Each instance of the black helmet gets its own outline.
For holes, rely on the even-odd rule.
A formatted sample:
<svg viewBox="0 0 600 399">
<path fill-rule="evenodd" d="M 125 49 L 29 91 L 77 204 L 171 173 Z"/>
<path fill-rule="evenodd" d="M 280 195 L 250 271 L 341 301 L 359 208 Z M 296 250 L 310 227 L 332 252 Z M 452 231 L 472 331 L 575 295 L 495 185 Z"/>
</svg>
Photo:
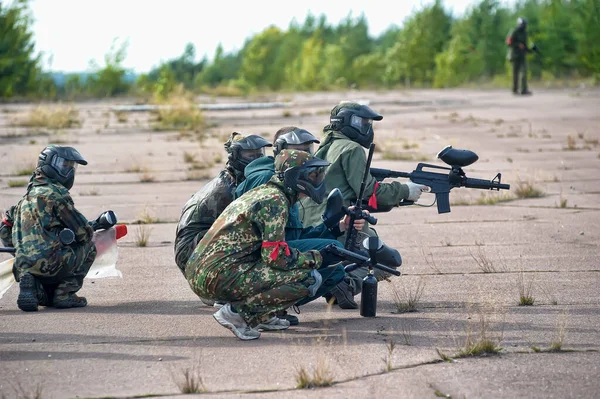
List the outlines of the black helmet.
<svg viewBox="0 0 600 399">
<path fill-rule="evenodd" d="M 274 141 L 273 152 L 275 157 L 284 149 L 289 148 L 290 145 L 297 146 L 309 144 L 309 153 L 314 154 L 313 143 L 319 144 L 320 142 L 316 137 L 306 130 L 294 127 L 293 129 L 286 133 L 282 134 Z M 292 148 L 295 149 L 301 149 L 299 148 Z"/>
<path fill-rule="evenodd" d="M 244 169 L 252 161 L 265 155 L 264 147 L 272 146 L 273 145 L 263 138 L 257 135 L 250 135 L 245 137 L 238 133 L 233 133 L 230 139 L 225 146 L 229 154 L 228 159 L 229 165 L 243 176 Z"/>
<path fill-rule="evenodd" d="M 373 141 L 374 134 L 372 124 L 373 120 L 379 121 L 383 119 L 383 116 L 377 113 L 365 105 L 361 105 L 357 103 L 341 103 L 331 110 L 330 125 L 333 130 L 339 130 L 350 139 L 356 142 L 367 149 Z"/>
<path fill-rule="evenodd" d="M 517 24 L 518 28 L 522 28 L 522 29 L 526 28 L 528 22 L 526 18 L 522 17 L 519 17 L 517 20 Z"/>
<path fill-rule="evenodd" d="M 74 181 L 75 171 L 78 164 L 87 165 L 87 162 L 77 150 L 71 147 L 54 145 L 49 145 L 39 154 L 37 167 L 41 172 L 49 178 L 55 180 L 68 189 L 72 188 Z"/>
<path fill-rule="evenodd" d="M 276 156 L 274 164 L 276 172 L 280 180 L 288 192 L 303 193 L 320 205 L 324 200 L 326 195 L 326 188 L 324 180 L 326 168 L 330 162 L 315 157 L 311 154 L 307 152 L 298 150 L 284 149 Z"/>
</svg>

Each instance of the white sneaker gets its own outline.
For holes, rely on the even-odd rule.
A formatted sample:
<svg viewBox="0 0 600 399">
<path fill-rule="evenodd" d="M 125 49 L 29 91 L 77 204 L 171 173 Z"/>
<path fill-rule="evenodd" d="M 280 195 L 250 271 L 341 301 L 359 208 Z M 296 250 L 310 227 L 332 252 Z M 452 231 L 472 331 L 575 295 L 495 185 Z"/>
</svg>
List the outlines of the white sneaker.
<svg viewBox="0 0 600 399">
<path fill-rule="evenodd" d="M 227 303 L 225 302 L 215 301 L 213 305 L 211 305 L 215 308 L 220 309 Z"/>
<path fill-rule="evenodd" d="M 234 333 L 240 340 L 250 340 L 260 338 L 260 333 L 259 331 L 248 326 L 242 317 L 237 313 L 233 312 L 229 303 L 227 303 L 221 307 L 218 311 L 213 314 L 213 316 L 217 322 Z"/>
<path fill-rule="evenodd" d="M 267 321 L 260 324 L 255 328 L 258 330 L 271 331 L 284 330 L 290 327 L 290 322 L 287 320 L 279 318 L 275 316 Z"/>
</svg>

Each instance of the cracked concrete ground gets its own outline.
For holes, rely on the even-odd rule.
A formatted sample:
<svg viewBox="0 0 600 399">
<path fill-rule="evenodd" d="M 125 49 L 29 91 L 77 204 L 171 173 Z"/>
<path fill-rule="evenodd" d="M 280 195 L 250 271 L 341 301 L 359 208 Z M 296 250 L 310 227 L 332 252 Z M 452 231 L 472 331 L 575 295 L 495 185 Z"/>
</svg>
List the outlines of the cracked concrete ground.
<svg viewBox="0 0 600 399">
<path fill-rule="evenodd" d="M 41 386 L 43 398 L 155 395 L 176 396 L 186 368 L 201 377 L 210 396 L 237 397 L 253 392 L 252 397 L 428 397 L 569 398 L 597 396 L 599 364 L 600 202 L 600 91 L 596 89 L 540 90 L 528 98 L 514 97 L 503 91 L 473 91 L 469 90 L 317 93 L 274 96 L 258 99 L 296 103 L 292 109 L 205 111 L 211 137 L 199 143 L 176 132 L 154 132 L 148 113 L 129 113 L 121 123 L 109 109 L 115 102 L 76 103 L 83 124 L 80 128 L 55 131 L 14 126 L 13 121 L 26 116 L 33 104 L 0 105 L 0 210 L 6 209 L 21 197 L 25 188 L 8 186 L 29 176 L 17 176 L 20 169 L 28 169 L 44 145 L 57 139 L 77 147 L 90 164 L 79 169 L 72 195 L 78 208 L 91 218 L 106 209 L 114 209 L 122 222 L 149 221 L 150 241 L 145 249 L 135 246 L 140 225 L 129 225 L 129 234 L 120 242 L 119 267 L 124 277 L 86 281 L 81 292 L 90 301 L 87 308 L 61 311 L 43 308 L 29 315 L 16 308 L 17 287 L 13 286 L 0 300 L 0 393 L 6 397 L 25 396 Z M 328 307 L 322 299 L 301 308 L 300 325 L 279 333 L 263 333 L 258 341 L 242 342 L 212 320 L 213 309 L 203 305 L 191 291 L 172 259 L 175 224 L 184 201 L 208 180 L 193 180 L 184 152 L 215 163 L 200 172 L 212 178 L 224 164 L 222 141 L 233 131 L 261 134 L 269 139 L 280 126 L 299 125 L 319 135 L 333 104 L 344 99 L 365 100 L 385 118 L 375 126 L 377 148 L 373 166 L 410 172 L 422 158 L 439 165 L 434 155 L 447 144 L 476 151 L 480 160 L 465 169 L 469 177 L 488 179 L 502 171 L 502 181 L 511 184 L 510 192 L 493 193 L 462 188 L 451 191 L 451 214 L 438 214 L 435 208 L 409 207 L 378 215 L 377 230 L 386 243 L 401 250 L 403 276 L 380 283 L 377 318 L 362 318 L 357 312 Z M 315 368 L 330 376 L 334 386 L 307 391 L 295 389 L 301 367 L 311 374 Z M 480 342 L 482 337 L 502 348 L 499 355 L 452 358 L 470 343 Z M 397 313 L 397 303 L 406 304 L 420 286 L 423 290 L 413 313 Z M 524 192 L 540 190 L 543 196 L 500 201 L 515 196 L 520 185 Z M 530 294 L 534 306 L 519 306 L 520 294 Z M 432 198 L 425 193 L 419 203 L 432 204 Z"/>
</svg>

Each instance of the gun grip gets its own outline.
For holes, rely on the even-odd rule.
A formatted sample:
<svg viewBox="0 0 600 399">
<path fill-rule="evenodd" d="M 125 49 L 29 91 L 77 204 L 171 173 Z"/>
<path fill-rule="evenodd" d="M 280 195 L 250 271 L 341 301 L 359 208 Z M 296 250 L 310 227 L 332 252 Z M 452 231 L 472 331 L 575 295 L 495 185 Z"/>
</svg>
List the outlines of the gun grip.
<svg viewBox="0 0 600 399">
<path fill-rule="evenodd" d="M 435 194 L 436 196 L 437 205 L 438 213 L 448 213 L 452 210 L 450 210 L 449 196 L 449 192 L 441 192 Z"/>
</svg>

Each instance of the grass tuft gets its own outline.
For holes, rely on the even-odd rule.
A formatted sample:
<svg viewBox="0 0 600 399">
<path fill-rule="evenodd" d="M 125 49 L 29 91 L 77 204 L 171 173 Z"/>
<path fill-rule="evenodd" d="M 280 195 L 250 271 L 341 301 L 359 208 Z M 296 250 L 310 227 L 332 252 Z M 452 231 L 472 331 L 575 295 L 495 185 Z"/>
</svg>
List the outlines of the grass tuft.
<svg viewBox="0 0 600 399">
<path fill-rule="evenodd" d="M 534 186 L 533 182 L 525 181 L 518 181 L 517 186 L 514 191 L 515 195 L 519 198 L 537 198 L 544 197 L 545 193 L 540 189 Z"/>
<path fill-rule="evenodd" d="M 79 113 L 75 107 L 71 106 L 60 105 L 55 107 L 43 106 L 38 106 L 29 113 L 26 118 L 16 123 L 16 125 L 28 127 L 36 127 L 52 129 L 58 129 L 80 127 L 82 122 L 79 118 Z"/>
<path fill-rule="evenodd" d="M 532 277 L 526 284 L 524 276 L 525 274 L 522 269 L 518 275 L 517 280 L 517 286 L 519 294 L 519 306 L 533 306 L 535 301 L 535 300 L 532 294 L 532 289 L 534 278 Z"/>
<path fill-rule="evenodd" d="M 402 284 L 402 295 L 396 286 L 392 285 L 393 292 L 394 296 L 394 303 L 398 313 L 417 312 L 417 306 L 419 303 L 425 287 L 425 283 L 422 277 L 418 281 L 416 286 L 413 292 L 413 288 L 409 288 L 408 293 L 405 288 Z"/>
<path fill-rule="evenodd" d="M 381 360 L 383 360 L 385 365 L 383 371 L 385 372 L 389 372 L 393 370 L 393 353 L 396 347 L 396 341 L 391 338 L 386 341 L 386 356 Z"/>
<path fill-rule="evenodd" d="M 135 243 L 137 247 L 146 247 L 149 241 L 149 238 L 151 234 L 152 228 L 144 224 L 140 224 L 136 230 L 135 233 Z"/>
<path fill-rule="evenodd" d="M 316 365 L 313 369 L 312 374 L 302 365 L 298 370 L 296 376 L 297 389 L 306 389 L 330 386 L 333 384 L 333 375 L 325 361 L 320 357 Z"/>
<path fill-rule="evenodd" d="M 28 180 L 19 179 L 17 180 L 8 180 L 8 186 L 12 188 L 17 187 L 23 187 L 27 186 L 28 182 Z"/>
<path fill-rule="evenodd" d="M 154 126 L 155 130 L 173 130 L 194 131 L 201 139 L 203 136 L 201 130 L 205 125 L 205 119 L 202 112 L 195 103 L 191 94 L 185 92 L 184 88 L 179 88 L 158 104 L 165 107 L 156 111 L 156 118 Z"/>
<path fill-rule="evenodd" d="M 193 368 L 186 368 L 181 370 L 182 376 L 174 379 L 181 393 L 186 394 L 195 393 L 199 393 L 208 392 L 200 372 L 196 366 L 191 367 Z"/>
</svg>

